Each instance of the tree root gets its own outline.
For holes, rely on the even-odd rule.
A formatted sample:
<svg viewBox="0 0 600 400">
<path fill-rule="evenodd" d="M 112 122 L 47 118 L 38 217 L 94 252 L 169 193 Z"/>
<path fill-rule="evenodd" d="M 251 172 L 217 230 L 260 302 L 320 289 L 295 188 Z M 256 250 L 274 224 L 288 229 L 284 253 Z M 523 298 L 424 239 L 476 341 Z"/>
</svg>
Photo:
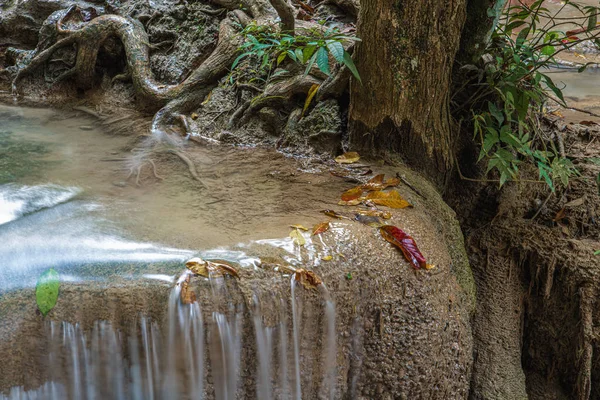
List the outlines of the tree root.
<svg viewBox="0 0 600 400">
<path fill-rule="evenodd" d="M 594 300 L 596 296 L 596 291 L 590 286 L 583 286 L 580 290 L 580 305 L 582 332 L 581 351 L 579 371 L 577 384 L 578 400 L 589 400 L 591 392 L 591 377 L 593 354 L 593 343 L 594 339 L 593 322 L 593 314 Z"/>
<path fill-rule="evenodd" d="M 170 149 L 166 151 L 173 154 L 174 154 L 178 157 L 183 161 L 185 162 L 188 167 L 189 171 L 193 178 L 201 184 L 204 188 L 208 188 L 206 184 L 202 181 L 196 170 L 194 163 L 182 152 L 177 150 L 171 149 Z"/>
</svg>

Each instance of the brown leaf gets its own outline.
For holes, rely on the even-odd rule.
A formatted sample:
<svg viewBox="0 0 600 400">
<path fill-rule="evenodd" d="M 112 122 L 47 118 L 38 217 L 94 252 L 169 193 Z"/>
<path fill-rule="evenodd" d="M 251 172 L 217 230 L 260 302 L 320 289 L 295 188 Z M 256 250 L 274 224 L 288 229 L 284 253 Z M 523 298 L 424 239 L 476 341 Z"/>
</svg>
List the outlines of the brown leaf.
<svg viewBox="0 0 600 400">
<path fill-rule="evenodd" d="M 203 276 L 207 278 L 209 277 L 208 264 L 208 263 L 200 258 L 196 257 L 191 259 L 186 262 L 186 268 L 196 275 L 198 275 Z"/>
<path fill-rule="evenodd" d="M 371 201 L 375 204 L 399 209 L 413 206 L 410 203 L 401 197 L 399 193 L 395 190 L 389 192 L 375 191 L 377 192 L 371 192 L 367 195 L 366 199 Z"/>
<path fill-rule="evenodd" d="M 236 268 L 233 266 L 229 264 L 219 261 L 220 262 L 207 261 L 210 270 L 215 272 L 218 274 L 225 275 L 230 275 L 235 277 L 239 279 L 240 277 L 238 272 Z"/>
<path fill-rule="evenodd" d="M 294 225 L 290 225 L 291 228 L 298 229 L 305 231 L 308 231 L 308 228 L 307 228 L 302 225 L 296 224 Z"/>
<path fill-rule="evenodd" d="M 564 207 L 570 208 L 571 207 L 577 207 L 583 205 L 585 201 L 585 196 L 584 196 L 571 201 L 567 202 Z"/>
<path fill-rule="evenodd" d="M 379 174 L 361 186 L 362 189 L 366 191 L 377 191 L 382 190 L 388 187 L 394 187 L 400 185 L 400 178 L 391 178 L 384 181 L 384 174 Z"/>
<path fill-rule="evenodd" d="M 598 125 L 598 122 L 585 120 L 584 121 L 580 121 L 579 124 L 586 126 L 589 126 Z"/>
<path fill-rule="evenodd" d="M 199 275 L 208 278 L 212 275 L 217 276 L 229 275 L 234 277 L 239 278 L 239 275 L 237 271 L 233 266 L 226 263 L 222 261 L 217 262 L 215 261 L 205 261 L 198 257 L 196 257 L 191 259 L 186 262 L 186 268 L 187 268 L 196 275 Z"/>
<path fill-rule="evenodd" d="M 349 164 L 357 162 L 360 158 L 360 155 L 356 152 L 347 152 L 335 158 L 335 162 L 342 164 Z"/>
<path fill-rule="evenodd" d="M 330 226 L 330 223 L 326 221 L 327 222 L 322 222 L 318 224 L 313 227 L 312 235 L 317 235 L 329 230 Z"/>
<path fill-rule="evenodd" d="M 362 201 L 359 197 L 359 199 L 356 199 L 348 201 L 344 201 L 342 200 L 338 202 L 338 205 L 343 206 L 354 206 L 358 205 L 362 203 Z"/>
<path fill-rule="evenodd" d="M 322 284 L 322 280 L 313 272 L 308 270 L 302 269 L 297 269 L 295 273 L 295 280 L 299 282 L 307 289 L 316 289 L 317 286 Z"/>
<path fill-rule="evenodd" d="M 392 215 L 389 211 L 371 210 L 361 210 L 357 211 L 357 213 L 362 215 L 369 216 L 374 216 L 379 217 L 385 219 L 389 219 L 393 216 Z"/>
<path fill-rule="evenodd" d="M 181 284 L 180 299 L 183 304 L 191 304 L 195 302 L 196 302 L 196 297 L 195 292 L 191 289 L 189 288 L 190 276 L 189 274 L 186 278 Z"/>
<path fill-rule="evenodd" d="M 349 201 L 355 200 L 361 197 L 364 190 L 360 187 L 354 187 L 344 192 L 341 196 L 342 201 L 348 202 Z"/>
<path fill-rule="evenodd" d="M 338 213 L 333 210 L 328 209 L 326 210 L 322 210 L 321 212 L 330 217 L 338 219 L 351 219 L 347 217 Z"/>
</svg>

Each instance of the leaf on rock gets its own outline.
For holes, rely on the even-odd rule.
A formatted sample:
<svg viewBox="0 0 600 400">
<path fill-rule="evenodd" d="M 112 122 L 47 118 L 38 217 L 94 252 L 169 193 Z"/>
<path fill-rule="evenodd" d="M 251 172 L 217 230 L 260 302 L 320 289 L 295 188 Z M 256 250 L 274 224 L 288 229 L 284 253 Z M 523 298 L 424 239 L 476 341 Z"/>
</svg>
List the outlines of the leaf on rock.
<svg viewBox="0 0 600 400">
<path fill-rule="evenodd" d="M 294 229 L 290 232 L 289 236 L 294 240 L 292 241 L 300 246 L 304 246 L 306 243 L 306 241 L 304 237 L 301 232 L 297 229 Z"/>
<path fill-rule="evenodd" d="M 360 210 L 356 212 L 361 215 L 370 216 L 374 216 L 379 217 L 385 219 L 390 219 L 392 216 L 391 212 L 387 211 L 373 210 Z"/>
<path fill-rule="evenodd" d="M 46 316 L 49 311 L 53 309 L 57 302 L 59 293 L 60 283 L 60 277 L 55 269 L 51 268 L 43 273 L 39 278 L 36 285 L 36 301 L 39 309 L 43 316 Z"/>
<path fill-rule="evenodd" d="M 291 228 L 302 230 L 304 231 L 308 231 L 308 228 L 307 228 L 302 225 L 296 224 L 294 225 L 290 225 Z"/>
<path fill-rule="evenodd" d="M 387 225 L 380 228 L 380 232 L 383 238 L 400 249 L 405 257 L 412 265 L 414 269 L 426 268 L 427 266 L 426 260 L 418 248 L 416 243 L 413 238 L 400 229 L 394 226 Z"/>
<path fill-rule="evenodd" d="M 229 275 L 238 278 L 240 278 L 239 274 L 235 267 L 226 263 L 222 261 L 217 262 L 215 261 L 210 261 L 202 260 L 199 256 L 191 259 L 186 262 L 186 268 L 196 275 L 202 276 L 208 278 L 212 275 L 217 276 Z"/>
<path fill-rule="evenodd" d="M 354 206 L 358 205 L 362 203 L 362 200 L 360 199 L 353 199 L 355 200 L 346 201 L 342 200 L 338 202 L 338 205 L 343 206 Z"/>
<path fill-rule="evenodd" d="M 347 217 L 338 213 L 333 210 L 328 209 L 326 210 L 322 210 L 321 212 L 330 217 L 338 219 L 351 219 Z"/>
<path fill-rule="evenodd" d="M 361 187 L 354 187 L 344 192 L 341 196 L 342 201 L 348 202 L 354 200 L 358 199 L 362 196 L 363 190 Z"/>
<path fill-rule="evenodd" d="M 183 304 L 191 304 L 195 302 L 196 302 L 196 297 L 195 292 L 191 289 L 189 287 L 190 278 L 191 278 L 189 274 L 184 281 L 181 284 L 180 299 Z"/>
<path fill-rule="evenodd" d="M 328 255 L 321 257 L 321 260 L 326 261 L 330 261 L 334 258 L 333 257 L 332 255 Z"/>
<path fill-rule="evenodd" d="M 389 192 L 384 192 L 380 191 L 370 192 L 366 197 L 366 199 L 371 201 L 375 204 L 384 206 L 392 208 L 400 209 L 413 206 L 410 203 L 401 197 L 399 193 L 395 190 Z"/>
<path fill-rule="evenodd" d="M 187 269 L 196 275 L 202 276 L 207 278 L 209 277 L 208 264 L 207 262 L 198 257 L 194 257 L 185 263 Z"/>
<path fill-rule="evenodd" d="M 400 178 L 391 178 L 384 181 L 384 174 L 379 174 L 361 186 L 362 189 L 366 191 L 377 191 L 385 189 L 388 187 L 394 187 L 400 184 Z"/>
<path fill-rule="evenodd" d="M 316 289 L 317 286 L 322 284 L 322 280 L 313 272 L 308 270 L 302 269 L 297 269 L 295 273 L 294 278 L 296 281 L 301 283 L 306 289 Z"/>
<path fill-rule="evenodd" d="M 356 152 L 347 152 L 335 158 L 335 162 L 342 164 L 349 164 L 357 162 L 360 158 L 360 155 Z"/>
<path fill-rule="evenodd" d="M 377 216 L 369 216 L 361 214 L 355 214 L 355 220 L 361 223 L 374 228 L 379 228 L 386 225 L 383 221 L 382 219 Z"/>
<path fill-rule="evenodd" d="M 313 227 L 312 235 L 318 235 L 325 232 L 325 231 L 329 230 L 330 226 L 330 224 L 327 220 L 326 222 L 322 222 L 318 224 Z"/>
</svg>

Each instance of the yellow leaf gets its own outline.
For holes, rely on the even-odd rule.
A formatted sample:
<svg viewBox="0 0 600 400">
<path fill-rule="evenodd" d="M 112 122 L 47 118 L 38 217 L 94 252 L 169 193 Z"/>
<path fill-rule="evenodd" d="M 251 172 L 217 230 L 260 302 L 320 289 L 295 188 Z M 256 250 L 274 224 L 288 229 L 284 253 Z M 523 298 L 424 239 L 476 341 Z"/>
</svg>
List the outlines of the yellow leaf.
<svg viewBox="0 0 600 400">
<path fill-rule="evenodd" d="M 303 111 L 301 117 L 302 118 L 310 105 L 310 104 L 312 100 L 316 94 L 320 86 L 319 84 L 313 84 L 310 88 L 307 95 L 303 109 Z"/>
<path fill-rule="evenodd" d="M 335 162 L 342 164 L 349 164 L 357 162 L 360 158 L 360 155 L 356 152 L 347 152 L 335 158 Z"/>
<path fill-rule="evenodd" d="M 437 265 L 430 264 L 426 264 L 425 269 L 429 270 L 435 268 L 436 266 Z"/>
<path fill-rule="evenodd" d="M 324 261 L 331 261 L 333 258 L 333 256 L 329 255 L 325 255 L 327 256 L 323 256 L 321 259 Z"/>
<path fill-rule="evenodd" d="M 197 113 L 192 113 L 191 116 L 192 120 L 197 120 L 199 116 Z"/>
<path fill-rule="evenodd" d="M 230 275 L 239 278 L 239 275 L 236 269 L 232 266 L 224 262 L 208 261 L 202 260 L 199 256 L 191 259 L 186 262 L 186 268 L 196 275 L 199 275 L 204 277 L 209 278 L 211 274 L 217 276 Z"/>
<path fill-rule="evenodd" d="M 290 233 L 289 236 L 293 239 L 294 243 L 298 244 L 300 246 L 304 246 L 306 243 L 306 241 L 304 237 L 301 232 L 297 229 L 293 229 Z"/>
<path fill-rule="evenodd" d="M 323 222 L 318 224 L 313 227 L 312 235 L 317 235 L 322 233 L 326 231 L 330 228 L 330 226 L 329 222 Z"/>
<path fill-rule="evenodd" d="M 362 196 L 363 189 L 360 187 L 354 187 L 344 192 L 341 196 L 341 200 L 346 202 L 358 199 Z"/>
<path fill-rule="evenodd" d="M 399 193 L 395 190 L 389 192 L 375 191 L 377 192 L 371 192 L 367 195 L 366 199 L 371 201 L 375 204 L 399 209 L 413 206 L 410 203 L 401 197 Z"/>
<path fill-rule="evenodd" d="M 295 225 L 290 225 L 291 228 L 298 229 L 305 231 L 308 231 L 308 228 L 307 228 L 302 225 L 297 224 Z"/>
<path fill-rule="evenodd" d="M 209 278 L 208 263 L 200 258 L 196 257 L 187 261 L 185 265 L 186 265 L 187 270 L 188 269 L 193 273 L 197 275 L 203 276 Z"/>
<path fill-rule="evenodd" d="M 207 104 L 210 100 L 212 95 L 212 91 L 210 92 L 209 93 L 201 104 L 203 106 Z"/>
</svg>

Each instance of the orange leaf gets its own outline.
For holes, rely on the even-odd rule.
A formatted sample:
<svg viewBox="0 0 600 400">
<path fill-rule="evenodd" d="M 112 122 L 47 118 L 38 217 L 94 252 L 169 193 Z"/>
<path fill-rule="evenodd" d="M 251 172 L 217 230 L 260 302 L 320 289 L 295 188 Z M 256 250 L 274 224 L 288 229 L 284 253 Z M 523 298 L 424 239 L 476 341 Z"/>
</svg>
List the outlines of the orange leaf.
<svg viewBox="0 0 600 400">
<path fill-rule="evenodd" d="M 401 197 L 399 193 L 395 190 L 394 190 L 390 192 L 375 191 L 377 192 L 371 192 L 367 195 L 366 199 L 371 201 L 375 204 L 385 206 L 392 208 L 397 208 L 399 209 L 413 206 L 410 203 Z"/>
<path fill-rule="evenodd" d="M 302 269 L 297 269 L 295 273 L 295 280 L 300 282 L 306 289 L 314 289 L 318 286 L 322 284 L 322 280 L 313 272 L 308 270 Z"/>
<path fill-rule="evenodd" d="M 323 222 L 314 226 L 313 229 L 312 235 L 317 235 L 322 233 L 326 231 L 330 228 L 330 226 L 329 222 Z"/>
<path fill-rule="evenodd" d="M 343 201 L 348 201 L 355 200 L 361 197 L 363 191 L 361 187 L 355 187 L 353 188 L 348 190 L 341 195 L 342 202 Z"/>
<path fill-rule="evenodd" d="M 373 191 L 382 190 L 388 187 L 394 186 L 398 186 L 400 183 L 400 179 L 396 178 L 391 178 L 385 181 L 384 180 L 384 173 L 376 176 L 361 186 L 362 189 L 368 191 Z"/>
<path fill-rule="evenodd" d="M 347 152 L 335 158 L 335 162 L 342 164 L 350 164 L 356 162 L 360 159 L 360 155 L 356 152 Z"/>
</svg>

